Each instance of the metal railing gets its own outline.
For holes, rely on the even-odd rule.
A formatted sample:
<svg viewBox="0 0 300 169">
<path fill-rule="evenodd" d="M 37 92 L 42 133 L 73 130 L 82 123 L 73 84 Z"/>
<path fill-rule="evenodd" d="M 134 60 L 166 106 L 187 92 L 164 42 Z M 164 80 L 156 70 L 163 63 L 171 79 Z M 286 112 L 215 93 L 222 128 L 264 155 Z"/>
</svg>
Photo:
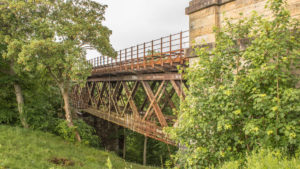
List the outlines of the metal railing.
<svg viewBox="0 0 300 169">
<path fill-rule="evenodd" d="M 88 63 L 92 64 L 93 68 L 97 68 L 118 67 L 124 67 L 124 66 L 133 68 L 137 64 L 146 65 L 151 61 L 152 65 L 155 60 L 172 59 L 175 57 L 184 57 L 184 49 L 189 47 L 189 31 L 185 31 L 178 33 L 163 37 L 141 44 L 124 49 L 118 51 L 118 54 L 116 58 L 113 58 L 105 56 L 101 56 L 88 60 Z"/>
</svg>

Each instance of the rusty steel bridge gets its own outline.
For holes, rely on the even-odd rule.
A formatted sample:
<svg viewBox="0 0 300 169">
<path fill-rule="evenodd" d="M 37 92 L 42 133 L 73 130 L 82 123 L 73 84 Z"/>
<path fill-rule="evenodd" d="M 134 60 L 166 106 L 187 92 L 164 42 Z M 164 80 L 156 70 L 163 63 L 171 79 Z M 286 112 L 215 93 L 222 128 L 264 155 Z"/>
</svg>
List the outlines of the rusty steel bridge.
<svg viewBox="0 0 300 169">
<path fill-rule="evenodd" d="M 92 74 L 89 78 L 85 87 L 74 87 L 72 94 L 72 102 L 74 107 L 81 111 L 111 122 L 157 140 L 170 144 L 175 144 L 163 131 L 163 127 L 169 127 L 176 126 L 177 122 L 177 114 L 179 110 L 180 101 L 185 98 L 184 89 L 186 86 L 182 76 L 178 71 L 178 67 L 184 68 L 188 66 L 189 59 L 185 53 L 185 49 L 189 48 L 189 31 L 185 31 L 131 47 L 119 51 L 116 58 L 101 56 L 88 61 L 93 67 Z"/>
</svg>

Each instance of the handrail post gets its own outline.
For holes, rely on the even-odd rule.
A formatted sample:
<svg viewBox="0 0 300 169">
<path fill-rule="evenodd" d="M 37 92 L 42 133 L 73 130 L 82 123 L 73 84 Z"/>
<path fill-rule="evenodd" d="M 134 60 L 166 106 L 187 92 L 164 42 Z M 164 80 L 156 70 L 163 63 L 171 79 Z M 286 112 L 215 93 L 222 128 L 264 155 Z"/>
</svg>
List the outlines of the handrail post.
<svg viewBox="0 0 300 169">
<path fill-rule="evenodd" d="M 110 58 L 110 66 L 112 69 L 113 65 L 113 60 L 111 56 Z"/>
<path fill-rule="evenodd" d="M 120 51 L 120 56 L 119 54 L 120 60 L 120 70 L 122 70 L 122 66 L 121 55 L 122 54 L 120 49 L 119 53 Z"/>
<path fill-rule="evenodd" d="M 172 52 L 172 35 L 170 35 L 169 44 L 170 42 L 169 46 L 170 44 L 169 49 L 170 47 L 169 51 L 170 50 L 169 52 L 169 56 L 171 67 L 173 63 L 171 56 Z"/>
<path fill-rule="evenodd" d="M 161 59 L 160 58 L 161 61 L 161 66 L 163 66 L 163 38 L 161 38 L 161 57 L 160 55 Z"/>
<path fill-rule="evenodd" d="M 146 68 L 146 44 L 144 42 L 144 68 Z"/>
<path fill-rule="evenodd" d="M 127 70 L 127 47 L 125 50 L 125 70 Z"/>
<path fill-rule="evenodd" d="M 133 70 L 133 47 L 131 47 L 131 70 Z"/>
<path fill-rule="evenodd" d="M 139 69 L 140 68 L 139 65 L 139 45 L 137 45 L 137 68 Z"/>
<path fill-rule="evenodd" d="M 183 50 L 183 45 L 182 47 L 183 43 L 182 45 L 183 41 L 183 33 L 181 30 L 180 35 L 180 63 L 183 64 L 182 56 Z"/>
<path fill-rule="evenodd" d="M 152 64 L 151 62 L 153 69 L 154 67 L 154 57 L 153 59 L 154 51 L 154 42 L 152 39 L 151 46 L 151 54 Z"/>
<path fill-rule="evenodd" d="M 102 64 L 104 68 L 105 63 L 104 56 L 102 56 L 102 60 L 103 64 Z"/>
<path fill-rule="evenodd" d="M 107 59 L 106 57 L 107 62 L 107 66 L 109 66 L 109 57 L 107 56 L 106 55 Z"/>
<path fill-rule="evenodd" d="M 101 57 L 103 56 L 99 56 L 99 68 L 101 65 Z"/>
</svg>

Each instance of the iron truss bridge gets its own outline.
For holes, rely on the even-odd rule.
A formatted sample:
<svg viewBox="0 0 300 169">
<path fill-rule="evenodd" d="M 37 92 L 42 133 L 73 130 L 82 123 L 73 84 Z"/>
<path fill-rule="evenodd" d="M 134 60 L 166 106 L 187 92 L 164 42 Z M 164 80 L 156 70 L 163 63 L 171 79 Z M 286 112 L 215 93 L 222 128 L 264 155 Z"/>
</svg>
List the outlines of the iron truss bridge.
<svg viewBox="0 0 300 169">
<path fill-rule="evenodd" d="M 189 46 L 189 32 L 185 31 L 131 47 L 119 51 L 116 58 L 101 56 L 88 61 L 93 67 L 92 74 L 88 79 L 85 87 L 74 86 L 72 93 L 72 103 L 75 108 L 81 111 L 111 122 L 157 140 L 170 144 L 176 145 L 162 129 L 166 127 L 173 127 L 177 125 L 177 115 L 179 111 L 180 102 L 185 98 L 184 88 L 187 88 L 182 76 L 178 71 L 179 66 L 183 69 L 187 66 L 189 59 L 185 53 L 186 50 Z"/>
</svg>

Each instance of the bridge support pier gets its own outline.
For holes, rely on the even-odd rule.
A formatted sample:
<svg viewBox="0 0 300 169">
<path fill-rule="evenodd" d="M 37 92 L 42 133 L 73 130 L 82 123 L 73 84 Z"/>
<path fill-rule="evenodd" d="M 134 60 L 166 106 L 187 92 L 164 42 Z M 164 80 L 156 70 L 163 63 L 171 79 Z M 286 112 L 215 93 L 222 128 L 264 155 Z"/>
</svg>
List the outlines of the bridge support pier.
<svg viewBox="0 0 300 169">
<path fill-rule="evenodd" d="M 96 131 L 96 135 L 100 138 L 101 144 L 105 149 L 109 151 L 113 151 L 117 153 L 119 153 L 122 151 L 123 147 L 123 138 L 121 138 L 119 133 L 122 131 L 119 126 L 115 124 L 105 120 L 99 118 L 95 116 L 91 115 L 87 113 L 84 113 L 81 117 L 86 123 L 93 127 Z"/>
</svg>

